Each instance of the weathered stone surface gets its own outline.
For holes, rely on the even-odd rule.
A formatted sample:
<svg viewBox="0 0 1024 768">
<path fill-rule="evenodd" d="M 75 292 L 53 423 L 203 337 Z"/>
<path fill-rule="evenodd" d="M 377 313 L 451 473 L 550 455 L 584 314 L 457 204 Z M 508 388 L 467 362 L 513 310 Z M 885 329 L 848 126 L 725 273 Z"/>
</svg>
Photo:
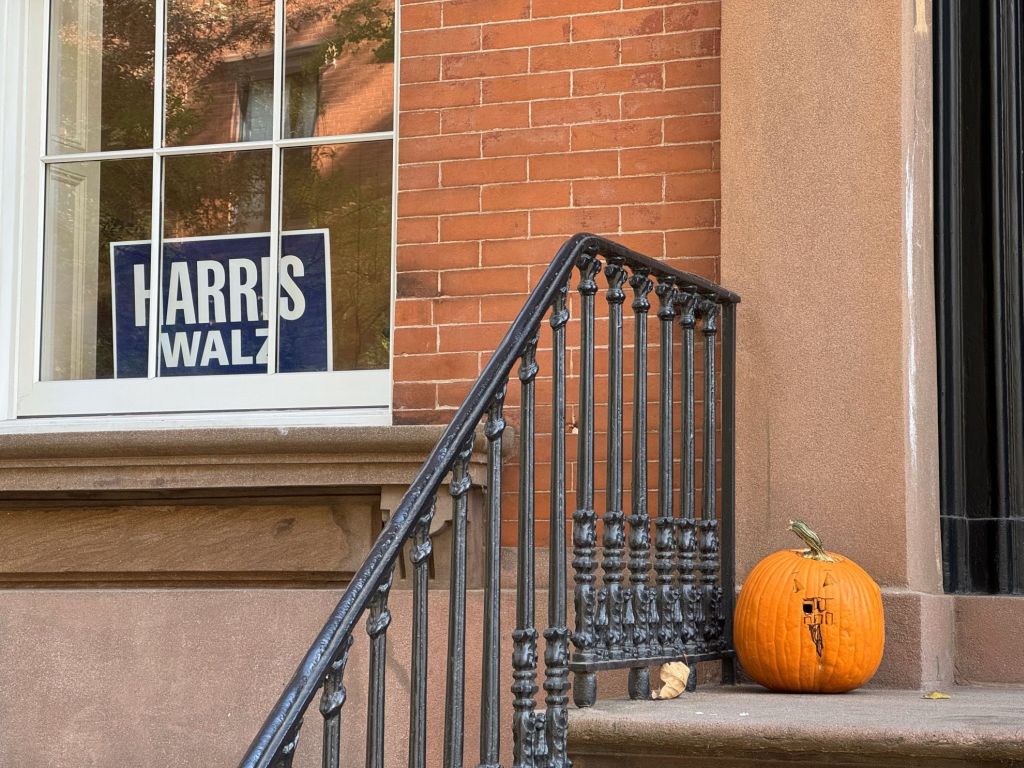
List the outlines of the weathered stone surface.
<svg viewBox="0 0 1024 768">
<path fill-rule="evenodd" d="M 180 497 L 176 499 L 126 499 L 122 501 L 0 501 L 0 584 L 90 584 L 136 583 L 171 585 L 179 583 L 249 584 L 268 581 L 289 582 L 340 583 L 348 581 L 361 562 L 381 527 L 376 495 L 276 495 L 272 492 L 258 496 Z"/>
<path fill-rule="evenodd" d="M 570 712 L 570 749 L 576 768 L 616 768 L 705 766 L 747 768 L 788 764 L 890 767 L 923 766 L 1024 766 L 1024 721 L 1021 717 L 1024 689 L 951 687 L 949 700 L 924 700 L 919 691 L 864 689 L 841 695 L 774 694 L 756 686 L 704 688 L 667 702 L 605 701 L 590 709 Z"/>
<path fill-rule="evenodd" d="M 325 487 L 409 484 L 444 431 L 438 426 L 328 427 L 185 429 L 112 432 L 50 433 L 4 435 L 0 443 L 0 493 L 118 492 L 124 490 L 320 486 Z M 481 481 L 484 440 L 478 433 L 470 472 L 476 485 Z"/>
</svg>

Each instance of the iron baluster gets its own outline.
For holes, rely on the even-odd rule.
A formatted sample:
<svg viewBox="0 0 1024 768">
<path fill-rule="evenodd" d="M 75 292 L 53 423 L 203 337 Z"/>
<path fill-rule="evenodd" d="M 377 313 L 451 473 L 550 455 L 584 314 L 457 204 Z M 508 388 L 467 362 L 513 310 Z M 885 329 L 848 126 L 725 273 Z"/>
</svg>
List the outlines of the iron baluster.
<svg viewBox="0 0 1024 768">
<path fill-rule="evenodd" d="M 425 513 L 417 523 L 414 529 L 410 557 L 413 569 L 413 601 L 412 656 L 410 691 L 410 715 L 409 768 L 426 768 L 427 689 L 429 622 L 428 588 L 429 584 L 428 564 L 432 549 L 430 527 L 436 505 L 436 495 L 431 498 Z"/>
<path fill-rule="evenodd" d="M 535 483 L 534 418 L 535 378 L 539 369 L 536 361 L 537 333 L 535 328 L 524 348 L 518 374 L 521 384 L 520 417 L 520 467 L 518 544 L 516 629 L 513 633 L 513 682 L 512 691 L 515 695 L 513 705 L 514 767 L 519 768 L 536 768 L 535 751 L 538 734 L 535 709 L 537 657 L 537 632 L 535 626 L 534 498 Z M 540 735 L 543 742 L 543 730 Z"/>
<path fill-rule="evenodd" d="M 630 595 L 633 635 L 631 639 L 634 655 L 640 659 L 651 654 L 648 573 L 650 566 L 650 523 L 648 511 L 647 446 L 647 323 L 650 306 L 648 295 L 654 286 L 647 270 L 637 270 L 630 278 L 630 285 L 633 290 L 634 334 L 632 466 L 632 513 L 628 519 L 630 532 L 629 546 Z M 628 686 L 630 698 L 645 700 L 650 698 L 649 668 L 645 666 L 630 668 Z"/>
<path fill-rule="evenodd" d="M 723 651 L 730 651 L 733 647 L 733 619 L 736 588 L 735 583 L 735 395 L 736 357 L 736 303 L 722 304 L 722 419 L 721 428 L 722 450 L 722 481 L 720 509 L 722 558 L 721 571 L 722 603 L 722 621 L 721 634 Z M 736 684 L 735 656 L 729 655 L 722 659 L 722 678 L 724 684 Z"/>
<path fill-rule="evenodd" d="M 569 685 L 568 653 L 569 632 L 567 625 L 566 587 L 567 582 L 566 565 L 565 420 L 566 394 L 565 370 L 566 356 L 566 325 L 570 316 L 566 304 L 568 285 L 564 285 L 556 296 L 549 323 L 552 329 L 552 396 L 549 555 L 548 590 L 548 627 L 545 631 L 545 670 L 546 742 L 549 750 L 547 768 L 567 768 L 572 765 L 567 756 L 568 695 Z"/>
<path fill-rule="evenodd" d="M 349 636 L 347 641 L 343 646 L 341 656 L 332 663 L 324 682 L 319 708 L 324 719 L 322 763 L 323 768 L 339 768 L 340 760 L 340 714 L 347 697 L 347 693 L 343 678 L 353 638 Z"/>
<path fill-rule="evenodd" d="M 698 629 L 702 623 L 701 594 L 696 583 L 696 571 L 698 550 L 695 503 L 696 490 L 695 399 L 695 360 L 694 333 L 698 295 L 688 292 L 681 294 L 679 306 L 679 319 L 683 335 L 682 352 L 682 441 L 681 516 L 679 520 L 679 577 L 682 623 L 681 637 L 686 654 L 698 653 Z"/>
<path fill-rule="evenodd" d="M 625 299 L 623 286 L 627 276 L 620 260 L 610 260 L 605 269 L 608 286 L 606 297 L 609 312 L 608 347 L 609 364 L 608 379 L 608 413 L 606 479 L 606 509 L 603 519 L 604 526 L 602 571 L 604 600 L 607 617 L 605 632 L 605 646 L 608 659 L 623 658 L 624 649 L 623 622 L 626 596 L 622 587 L 625 565 L 623 558 L 625 545 L 624 516 L 622 500 L 623 457 L 622 452 L 623 426 L 622 367 L 622 305 Z"/>
<path fill-rule="evenodd" d="M 580 386 L 579 402 L 578 457 L 576 499 L 577 508 L 573 515 L 574 589 L 576 629 L 571 638 L 575 647 L 574 661 L 589 662 L 597 658 L 595 574 L 596 518 L 594 507 L 594 297 L 597 291 L 596 277 L 600 269 L 600 264 L 594 251 L 585 251 L 576 262 L 581 276 L 577 289 L 581 296 Z M 580 707 L 592 706 L 596 699 L 596 673 L 589 671 L 575 673 L 572 689 L 575 704 Z"/>
<path fill-rule="evenodd" d="M 702 574 L 702 603 L 706 606 L 704 615 L 703 638 L 705 649 L 709 651 L 719 650 L 721 638 L 721 627 L 723 623 L 721 587 L 719 581 L 719 547 L 716 512 L 716 481 L 715 344 L 717 331 L 718 305 L 709 300 L 702 302 L 701 311 L 703 322 L 702 331 L 705 339 L 704 360 L 705 389 L 704 394 L 704 433 L 701 531 L 699 568 Z"/>
<path fill-rule="evenodd" d="M 387 602 L 392 582 L 393 570 L 389 570 L 370 601 L 366 629 L 370 639 L 369 678 L 367 710 L 368 714 L 366 762 L 367 768 L 384 768 L 385 700 L 386 631 L 391 621 L 391 614 Z"/>
<path fill-rule="evenodd" d="M 472 437 L 461 448 L 452 470 L 450 493 L 453 500 L 452 521 L 452 545 L 449 608 L 448 662 L 446 686 L 446 715 L 443 765 L 447 768 L 462 768 L 464 753 L 465 663 L 465 638 L 467 542 L 467 495 L 471 482 L 468 471 L 469 460 L 472 452 Z"/>
<path fill-rule="evenodd" d="M 676 292 L 673 278 L 663 278 L 655 289 L 660 302 L 658 316 L 660 323 L 660 397 L 659 459 L 658 463 L 659 479 L 658 493 L 659 509 L 655 524 L 655 560 L 654 567 L 656 574 L 658 615 L 657 638 L 661 654 L 668 655 L 674 651 L 678 608 L 677 592 L 673 584 L 675 545 L 675 526 L 673 504 L 673 381 L 673 321 L 676 315 L 674 307 Z"/>
<path fill-rule="evenodd" d="M 488 481 L 486 515 L 486 573 L 484 607 L 484 633 L 482 649 L 482 674 L 480 768 L 498 768 L 500 744 L 499 718 L 500 708 L 500 580 L 501 556 L 500 539 L 501 517 L 501 463 L 502 437 L 506 424 L 502 414 L 506 389 L 502 387 L 489 408 L 484 430 L 488 443 Z"/>
</svg>

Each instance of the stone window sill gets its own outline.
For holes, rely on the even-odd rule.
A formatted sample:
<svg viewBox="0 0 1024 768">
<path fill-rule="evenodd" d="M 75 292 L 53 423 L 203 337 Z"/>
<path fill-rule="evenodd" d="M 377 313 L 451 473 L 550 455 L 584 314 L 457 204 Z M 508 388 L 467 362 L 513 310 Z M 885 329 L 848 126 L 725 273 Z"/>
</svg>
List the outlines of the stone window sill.
<svg viewBox="0 0 1024 768">
<path fill-rule="evenodd" d="M 335 427 L 270 427 L 162 430 L 118 432 L 83 432 L 6 435 L 0 442 L 0 492 L 1 496 L 154 491 L 304 487 L 329 488 L 408 485 L 444 430 L 439 426 L 339 426 Z M 474 480 L 483 479 L 483 439 L 478 437 L 473 463 Z"/>
</svg>

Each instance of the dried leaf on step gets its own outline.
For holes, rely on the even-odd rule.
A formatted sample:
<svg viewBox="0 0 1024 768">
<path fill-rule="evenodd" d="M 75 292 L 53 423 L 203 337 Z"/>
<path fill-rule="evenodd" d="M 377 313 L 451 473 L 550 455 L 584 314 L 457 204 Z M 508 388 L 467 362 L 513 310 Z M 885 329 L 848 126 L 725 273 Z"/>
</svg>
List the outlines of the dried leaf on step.
<svg viewBox="0 0 1024 768">
<path fill-rule="evenodd" d="M 661 690 L 652 691 L 652 699 L 670 699 L 678 697 L 685 689 L 686 683 L 689 676 L 689 668 L 684 662 L 669 662 L 660 667 L 660 676 L 663 683 Z"/>
<path fill-rule="evenodd" d="M 923 699 L 938 700 L 946 699 L 950 699 L 952 697 L 948 694 L 940 691 L 932 691 L 921 696 Z"/>
</svg>

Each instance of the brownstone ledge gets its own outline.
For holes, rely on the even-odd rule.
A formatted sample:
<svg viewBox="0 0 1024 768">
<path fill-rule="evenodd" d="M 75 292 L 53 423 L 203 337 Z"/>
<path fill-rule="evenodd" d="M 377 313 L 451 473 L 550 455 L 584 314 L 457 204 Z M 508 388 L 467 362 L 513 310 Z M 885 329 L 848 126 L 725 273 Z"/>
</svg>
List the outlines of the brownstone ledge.
<svg viewBox="0 0 1024 768">
<path fill-rule="evenodd" d="M 408 484 L 441 436 L 443 426 L 361 426 L 303 427 L 204 428 L 118 432 L 83 432 L 5 435 L 0 441 L 0 494 L 101 492 L 227 488 L 379 486 Z M 473 475 L 480 473 L 484 460 L 485 440 L 478 431 L 473 460 Z"/>
<path fill-rule="evenodd" d="M 773 694 L 757 686 L 711 686 L 666 702 L 600 701 L 594 708 L 570 711 L 569 746 L 576 768 L 632 768 L 636 766 L 772 766 L 786 764 L 861 766 L 1024 766 L 1024 689 L 953 687 L 950 700 L 925 700 L 920 691 L 864 689 L 841 695 Z"/>
</svg>

